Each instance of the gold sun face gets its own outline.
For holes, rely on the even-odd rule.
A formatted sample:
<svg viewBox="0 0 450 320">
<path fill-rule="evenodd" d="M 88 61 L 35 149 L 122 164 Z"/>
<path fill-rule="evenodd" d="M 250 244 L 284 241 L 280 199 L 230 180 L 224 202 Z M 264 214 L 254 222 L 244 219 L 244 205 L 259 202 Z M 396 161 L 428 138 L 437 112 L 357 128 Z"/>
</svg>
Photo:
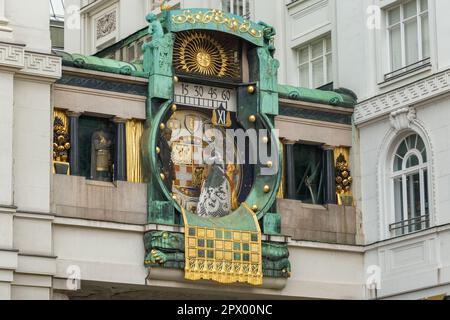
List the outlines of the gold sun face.
<svg viewBox="0 0 450 320">
<path fill-rule="evenodd" d="M 197 53 L 197 62 L 201 68 L 207 69 L 211 64 L 211 58 L 210 54 L 202 50 Z"/>
<path fill-rule="evenodd" d="M 174 48 L 174 65 L 177 70 L 185 73 L 198 74 L 204 76 L 226 78 L 240 78 L 240 68 L 237 54 L 237 50 L 233 50 L 233 46 L 227 48 L 209 34 L 202 32 L 189 31 L 177 34 L 177 39 Z"/>
</svg>

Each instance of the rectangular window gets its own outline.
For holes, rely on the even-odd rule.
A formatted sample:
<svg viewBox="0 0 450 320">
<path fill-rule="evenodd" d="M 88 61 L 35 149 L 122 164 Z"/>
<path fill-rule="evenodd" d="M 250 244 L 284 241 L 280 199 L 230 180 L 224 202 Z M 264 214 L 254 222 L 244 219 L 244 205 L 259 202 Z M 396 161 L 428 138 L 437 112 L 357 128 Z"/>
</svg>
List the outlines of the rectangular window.
<svg viewBox="0 0 450 320">
<path fill-rule="evenodd" d="M 299 200 L 305 203 L 314 204 L 324 204 L 324 198 L 323 191 L 324 189 L 324 180 L 323 173 L 324 169 L 323 158 L 323 149 L 319 146 L 299 144 L 294 144 L 295 172 L 296 200 Z"/>
<path fill-rule="evenodd" d="M 81 116 L 79 120 L 79 150 L 80 176 L 86 177 L 87 179 L 101 181 L 113 181 L 114 174 L 113 174 L 115 154 L 115 147 L 114 143 L 116 130 L 114 125 L 109 119 L 96 117 L 85 116 Z"/>
<path fill-rule="evenodd" d="M 331 34 L 314 41 L 309 44 L 304 46 L 297 50 L 299 80 L 299 84 L 301 87 L 314 88 L 318 88 L 323 86 L 332 82 L 333 73 L 332 70 L 332 57 Z"/>
<path fill-rule="evenodd" d="M 387 24 L 389 53 L 390 73 L 386 75 L 386 80 L 395 76 L 401 73 L 414 70 L 423 66 L 429 64 L 430 53 L 429 34 L 428 0 L 409 0 L 387 11 Z"/>
<path fill-rule="evenodd" d="M 250 1 L 248 0 L 222 0 L 222 10 L 237 15 L 250 19 L 251 18 L 250 9 Z"/>
<path fill-rule="evenodd" d="M 136 56 L 135 53 L 135 48 L 134 44 L 133 44 L 129 46 L 127 52 L 127 60 L 128 62 L 132 62 L 134 61 Z"/>
</svg>

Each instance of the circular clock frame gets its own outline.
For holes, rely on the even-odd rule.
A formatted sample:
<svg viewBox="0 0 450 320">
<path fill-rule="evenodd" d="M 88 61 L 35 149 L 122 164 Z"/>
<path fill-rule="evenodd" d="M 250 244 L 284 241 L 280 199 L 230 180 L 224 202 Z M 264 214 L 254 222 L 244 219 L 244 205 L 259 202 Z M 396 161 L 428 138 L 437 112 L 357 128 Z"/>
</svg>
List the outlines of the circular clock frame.
<svg viewBox="0 0 450 320">
<path fill-rule="evenodd" d="M 240 210 L 253 211 L 260 220 L 263 216 L 271 210 L 281 183 L 281 150 L 279 141 L 275 134 L 273 126 L 270 120 L 265 114 L 260 113 L 255 115 L 255 121 L 243 120 L 237 120 L 244 130 L 251 129 L 266 129 L 270 136 L 266 139 L 268 144 L 271 141 L 277 141 L 271 145 L 275 146 L 276 150 L 271 150 L 278 156 L 278 169 L 273 175 L 262 175 L 260 170 L 264 167 L 269 168 L 273 166 L 273 163 L 260 163 L 260 160 L 255 166 L 255 171 L 253 185 L 247 198 L 231 215 Z M 157 143 L 161 128 L 164 123 L 172 109 L 173 101 L 169 100 L 163 104 L 153 119 L 149 139 L 148 151 L 150 155 L 150 167 L 152 178 L 157 183 L 165 198 L 170 201 L 178 212 L 181 212 L 181 208 L 177 201 L 174 200 L 171 193 L 167 188 L 161 175 L 160 169 L 157 162 Z"/>
</svg>

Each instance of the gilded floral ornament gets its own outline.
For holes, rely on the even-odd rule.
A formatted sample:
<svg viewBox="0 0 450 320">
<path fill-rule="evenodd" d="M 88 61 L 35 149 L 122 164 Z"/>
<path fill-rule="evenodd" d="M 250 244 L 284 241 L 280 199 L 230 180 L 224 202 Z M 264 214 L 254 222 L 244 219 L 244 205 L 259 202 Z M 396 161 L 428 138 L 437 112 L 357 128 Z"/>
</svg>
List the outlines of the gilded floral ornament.
<svg viewBox="0 0 450 320">
<path fill-rule="evenodd" d="M 182 24 L 186 23 L 195 24 L 207 24 L 211 23 L 224 26 L 231 31 L 236 32 L 247 34 L 255 38 L 262 38 L 264 35 L 263 31 L 257 29 L 253 27 L 251 22 L 246 20 L 242 21 L 238 20 L 237 18 L 230 15 L 219 10 L 214 9 L 204 12 L 192 12 L 188 10 L 183 11 L 181 14 L 172 16 L 172 22 L 176 24 Z"/>
</svg>

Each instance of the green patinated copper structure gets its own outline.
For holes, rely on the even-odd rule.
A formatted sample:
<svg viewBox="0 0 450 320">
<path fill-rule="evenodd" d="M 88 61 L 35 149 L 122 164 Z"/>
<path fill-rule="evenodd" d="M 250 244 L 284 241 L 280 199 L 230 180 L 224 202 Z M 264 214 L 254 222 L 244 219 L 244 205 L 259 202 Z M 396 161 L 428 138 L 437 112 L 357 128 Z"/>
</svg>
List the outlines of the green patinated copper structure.
<svg viewBox="0 0 450 320">
<path fill-rule="evenodd" d="M 274 127 L 274 119 L 279 113 L 279 98 L 331 105 L 338 107 L 353 107 L 357 100 L 350 94 L 339 92 L 308 89 L 278 84 L 277 78 L 278 62 L 274 57 L 274 42 L 275 30 L 264 23 L 255 23 L 234 15 L 215 10 L 200 9 L 163 11 L 160 18 L 152 14 L 147 15 L 149 26 L 148 31 L 140 31 L 139 36 L 150 34 L 152 41 L 143 45 L 144 61 L 130 63 L 97 57 L 59 52 L 65 66 L 111 73 L 148 79 L 147 122 L 142 144 L 145 171 L 150 173 L 148 187 L 148 223 L 152 225 L 165 225 L 179 227 L 183 225 L 180 206 L 174 201 L 161 176 L 156 153 L 160 127 L 171 111 L 174 100 L 174 83 L 173 48 L 177 32 L 192 30 L 218 31 L 229 34 L 251 44 L 248 54 L 249 66 L 249 82 L 236 86 L 238 102 L 237 120 L 242 129 L 266 129 L 270 132 Z M 281 181 L 281 167 L 272 175 L 262 175 L 258 173 L 268 164 L 258 162 L 254 169 L 255 173 L 252 188 L 246 200 L 247 209 L 242 205 L 232 214 L 238 216 L 250 207 L 254 208 L 262 231 L 266 235 L 281 235 L 281 219 L 275 208 L 276 197 Z M 144 240 L 146 251 L 145 266 L 156 267 L 183 269 L 185 263 L 184 233 L 151 231 L 146 233 Z M 288 277 L 290 272 L 289 253 L 286 243 L 274 243 L 262 241 L 262 259 L 264 277 Z M 249 93 L 248 88 L 249 84 L 256 88 L 255 93 Z M 279 160 L 282 156 L 281 149 L 276 143 Z M 278 141 L 273 135 L 270 139 Z"/>
<path fill-rule="evenodd" d="M 193 9 L 165 11 L 162 18 L 158 19 L 152 13 L 147 16 L 152 42 L 144 44 L 144 69 L 149 75 L 149 92 L 147 110 L 147 121 L 145 154 L 151 175 L 148 190 L 148 222 L 152 224 L 181 225 L 181 207 L 174 201 L 161 176 L 157 161 L 156 149 L 161 124 L 170 112 L 174 99 L 173 49 L 175 38 L 175 33 L 188 30 L 211 30 L 229 33 L 253 44 L 249 53 L 250 67 L 250 82 L 244 85 L 237 86 L 238 103 L 237 120 L 243 129 L 267 129 L 270 133 L 274 127 L 274 118 L 278 113 L 278 94 L 277 71 L 279 64 L 273 57 L 274 49 L 273 45 L 274 29 L 264 24 L 257 24 L 244 20 L 240 17 L 214 10 Z M 230 215 L 230 220 L 239 221 L 239 215 L 248 214 L 248 206 L 254 207 L 263 233 L 275 235 L 280 234 L 280 216 L 272 211 L 281 179 L 281 170 L 277 170 L 271 175 L 260 175 L 261 169 L 268 164 L 258 162 L 255 166 L 255 174 L 252 188 L 245 202 L 247 206 L 242 205 Z M 145 235 L 145 246 L 147 251 L 146 266 L 183 268 L 183 245 L 182 236 L 154 231 Z M 287 277 L 290 271 L 287 244 L 273 244 L 267 243 L 263 245 L 264 267 L 264 275 L 277 277 Z M 282 157 L 276 136 L 270 137 L 275 143 L 279 159 Z M 249 93 L 248 85 L 255 85 L 256 92 Z M 195 225 L 202 225 L 203 221 L 199 218 Z"/>
</svg>

